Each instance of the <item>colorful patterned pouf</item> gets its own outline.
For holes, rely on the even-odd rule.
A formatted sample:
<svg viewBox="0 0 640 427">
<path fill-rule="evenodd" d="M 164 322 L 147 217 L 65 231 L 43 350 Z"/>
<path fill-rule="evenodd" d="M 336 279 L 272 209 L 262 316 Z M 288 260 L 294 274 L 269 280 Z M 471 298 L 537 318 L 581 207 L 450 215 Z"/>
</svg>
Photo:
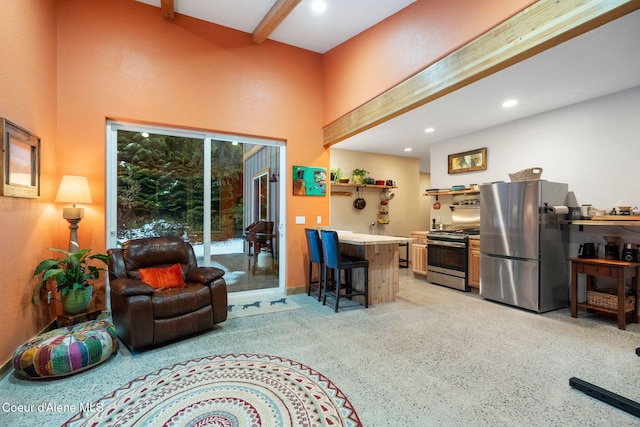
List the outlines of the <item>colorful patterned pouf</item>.
<svg viewBox="0 0 640 427">
<path fill-rule="evenodd" d="M 90 368 L 108 359 L 112 353 L 117 350 L 117 339 L 114 325 L 107 321 L 95 320 L 68 327 L 63 327 L 46 332 L 31 339 L 17 349 L 13 357 L 13 365 L 15 370 L 19 375 L 35 379 L 40 378 L 50 378 L 64 376 Z"/>
</svg>

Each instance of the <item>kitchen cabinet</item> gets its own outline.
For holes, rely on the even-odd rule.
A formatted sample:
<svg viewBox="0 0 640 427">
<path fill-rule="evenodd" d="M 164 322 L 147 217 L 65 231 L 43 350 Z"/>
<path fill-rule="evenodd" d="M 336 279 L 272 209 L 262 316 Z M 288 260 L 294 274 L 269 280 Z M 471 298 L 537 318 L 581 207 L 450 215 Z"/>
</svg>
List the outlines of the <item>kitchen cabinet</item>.
<svg viewBox="0 0 640 427">
<path fill-rule="evenodd" d="M 411 238 L 395 236 L 376 235 L 345 232 L 339 232 L 338 236 L 340 243 L 341 252 L 346 255 L 365 259 L 369 261 L 368 276 L 368 286 L 369 292 L 368 301 L 369 305 L 374 305 L 394 301 L 399 290 L 400 277 L 399 270 L 399 245 L 411 242 Z M 363 278 L 364 274 L 363 268 L 353 272 L 352 280 L 354 284 L 354 289 L 363 290 L 357 287 L 364 282 Z"/>
<path fill-rule="evenodd" d="M 427 276 L 427 256 L 428 250 L 426 240 L 426 232 L 412 232 L 411 237 L 415 239 L 411 246 L 411 264 L 414 275 Z"/>
<path fill-rule="evenodd" d="M 468 241 L 468 283 L 470 287 L 478 288 L 479 290 L 480 284 L 480 239 L 470 238 Z"/>
</svg>

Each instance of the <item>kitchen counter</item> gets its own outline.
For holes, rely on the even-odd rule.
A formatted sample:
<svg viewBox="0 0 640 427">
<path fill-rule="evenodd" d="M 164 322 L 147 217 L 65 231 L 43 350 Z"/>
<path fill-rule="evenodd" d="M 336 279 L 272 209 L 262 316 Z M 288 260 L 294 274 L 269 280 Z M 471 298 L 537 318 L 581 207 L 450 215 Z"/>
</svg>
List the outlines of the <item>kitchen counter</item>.
<svg viewBox="0 0 640 427">
<path fill-rule="evenodd" d="M 393 236 L 378 235 L 366 234 L 337 232 L 341 243 L 347 243 L 355 245 L 373 245 L 380 244 L 409 243 L 413 241 L 413 238 Z"/>
<path fill-rule="evenodd" d="M 341 246 L 341 250 L 344 254 L 359 257 L 369 260 L 369 304 L 372 305 L 395 301 L 399 286 L 399 243 L 411 243 L 414 238 L 392 236 L 376 235 L 342 232 L 338 232 L 338 236 Z M 355 288 L 363 284 L 363 271 L 353 271 Z"/>
</svg>

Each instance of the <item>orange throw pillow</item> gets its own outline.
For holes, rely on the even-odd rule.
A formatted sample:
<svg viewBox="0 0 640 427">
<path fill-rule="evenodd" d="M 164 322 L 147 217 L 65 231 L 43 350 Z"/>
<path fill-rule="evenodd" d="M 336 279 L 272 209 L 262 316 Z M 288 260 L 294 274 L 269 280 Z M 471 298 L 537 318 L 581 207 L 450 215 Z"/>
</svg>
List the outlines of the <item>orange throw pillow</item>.
<svg viewBox="0 0 640 427">
<path fill-rule="evenodd" d="M 139 269 L 138 271 L 141 280 L 156 289 L 165 289 L 177 287 L 185 287 L 186 285 L 182 275 L 182 269 L 180 264 L 176 264 L 167 268 L 153 268 Z"/>
</svg>

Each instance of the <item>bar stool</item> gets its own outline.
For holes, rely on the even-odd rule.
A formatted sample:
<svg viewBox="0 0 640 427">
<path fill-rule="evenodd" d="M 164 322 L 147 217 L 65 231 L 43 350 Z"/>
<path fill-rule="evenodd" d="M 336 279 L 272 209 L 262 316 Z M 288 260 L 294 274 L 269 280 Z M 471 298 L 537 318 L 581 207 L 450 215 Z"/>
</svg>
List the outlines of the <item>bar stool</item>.
<svg viewBox="0 0 640 427">
<path fill-rule="evenodd" d="M 309 262 L 308 296 L 311 295 L 312 286 L 316 288 L 318 302 L 321 298 L 323 278 L 323 267 L 324 269 L 323 261 L 322 244 L 317 230 L 313 229 L 305 228 L 305 232 L 307 243 Z M 317 264 L 318 276 L 317 282 L 312 279 L 313 264 Z"/>
<path fill-rule="evenodd" d="M 322 230 L 321 236 L 324 265 L 323 280 L 324 296 L 323 305 L 326 304 L 328 276 L 329 269 L 334 272 L 335 292 L 336 303 L 335 301 L 334 311 L 338 312 L 340 298 L 345 297 L 350 299 L 354 296 L 364 296 L 365 308 L 368 308 L 368 274 L 369 260 L 345 255 L 341 253 L 339 243 L 337 232 Z M 352 270 L 359 268 L 364 268 L 364 291 L 358 291 L 353 289 L 352 276 Z M 345 270 L 345 285 L 340 285 L 341 271 Z M 345 293 L 341 295 L 341 289 L 345 289 Z"/>
<path fill-rule="evenodd" d="M 409 244 L 405 242 L 406 243 L 399 243 L 398 245 L 399 249 L 404 248 L 406 252 L 405 251 L 405 256 L 404 258 L 400 257 L 399 260 L 399 268 L 409 268 L 409 256 L 410 252 L 409 248 Z"/>
</svg>

